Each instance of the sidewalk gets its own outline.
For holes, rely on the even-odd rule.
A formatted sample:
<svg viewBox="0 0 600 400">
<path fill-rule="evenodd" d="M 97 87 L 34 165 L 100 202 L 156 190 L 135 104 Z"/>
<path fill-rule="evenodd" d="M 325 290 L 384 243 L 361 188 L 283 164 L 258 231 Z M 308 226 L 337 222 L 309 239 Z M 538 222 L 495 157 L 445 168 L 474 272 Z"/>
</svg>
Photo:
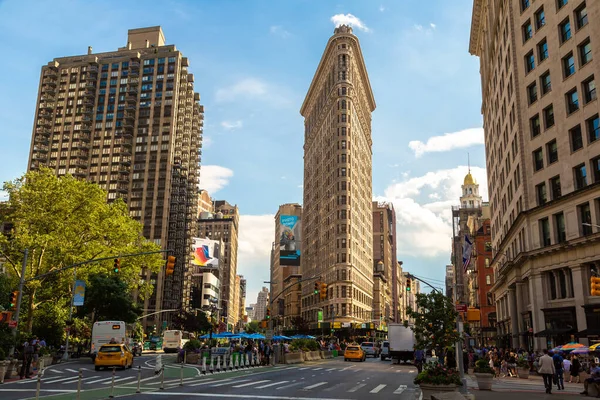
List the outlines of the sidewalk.
<svg viewBox="0 0 600 400">
<path fill-rule="evenodd" d="M 492 392 L 498 393 L 498 395 L 506 397 L 506 392 L 522 392 L 524 396 L 529 396 L 538 393 L 543 396 L 547 396 L 555 398 L 562 398 L 562 395 L 579 395 L 583 390 L 583 383 L 578 383 L 580 384 L 564 382 L 565 390 L 557 390 L 553 384 L 552 395 L 546 395 L 544 389 L 542 377 L 537 375 L 530 375 L 528 379 L 521 379 L 514 377 L 494 378 L 494 382 L 492 388 Z M 476 379 L 473 375 L 466 375 L 468 388 L 472 392 L 476 394 L 476 398 L 482 398 L 487 399 L 486 395 L 490 391 L 478 391 Z M 511 394 L 511 400 L 526 399 L 518 394 L 517 398 L 513 399 Z M 503 398 L 502 397 L 492 397 L 489 399 Z"/>
</svg>

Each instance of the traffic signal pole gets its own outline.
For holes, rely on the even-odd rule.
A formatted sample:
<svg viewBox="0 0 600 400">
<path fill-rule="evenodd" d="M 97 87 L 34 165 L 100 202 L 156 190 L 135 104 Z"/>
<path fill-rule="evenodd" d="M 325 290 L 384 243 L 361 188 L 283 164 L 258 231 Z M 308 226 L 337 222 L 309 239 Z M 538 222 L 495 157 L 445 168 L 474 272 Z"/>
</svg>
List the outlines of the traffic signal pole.
<svg viewBox="0 0 600 400">
<path fill-rule="evenodd" d="M 25 282 L 24 276 L 25 277 L 27 262 L 29 250 L 26 248 L 24 251 L 24 257 L 22 263 L 22 267 L 17 296 L 16 309 L 14 316 L 14 321 L 16 321 L 17 325 L 12 332 L 12 336 L 13 338 L 11 347 L 9 350 L 9 356 L 14 356 L 17 331 L 20 312 L 20 308 L 22 300 L 23 287 Z"/>
</svg>

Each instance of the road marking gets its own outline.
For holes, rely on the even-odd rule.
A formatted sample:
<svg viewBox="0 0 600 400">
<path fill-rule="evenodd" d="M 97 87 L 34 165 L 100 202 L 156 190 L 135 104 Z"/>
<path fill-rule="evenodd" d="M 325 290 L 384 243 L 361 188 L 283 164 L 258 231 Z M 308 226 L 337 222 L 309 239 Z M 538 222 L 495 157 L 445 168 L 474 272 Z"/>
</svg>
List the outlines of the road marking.
<svg viewBox="0 0 600 400">
<path fill-rule="evenodd" d="M 346 384 L 345 382 L 341 382 L 343 383 L 339 383 L 333 386 L 329 387 L 323 390 L 326 391 L 332 391 L 336 390 L 340 387 Z"/>
<path fill-rule="evenodd" d="M 210 378 L 208 379 L 207 379 L 197 383 L 191 384 L 188 386 L 198 386 L 210 384 L 215 382 L 214 378 Z M 228 381 L 232 379 L 230 378 L 228 379 L 221 380 L 224 381 Z"/>
<path fill-rule="evenodd" d="M 54 373 L 63 374 L 64 372 L 59 370 L 49 369 L 44 369 L 44 373 L 46 372 L 50 372 Z"/>
<path fill-rule="evenodd" d="M 277 388 L 277 390 L 287 389 L 287 388 L 295 386 L 301 384 L 301 382 L 296 382 L 298 383 L 294 383 L 280 387 Z"/>
<path fill-rule="evenodd" d="M 229 382 L 214 384 L 216 385 L 211 385 L 211 387 L 218 387 L 223 386 L 230 385 L 234 382 L 230 382 L 228 381 Z M 235 383 L 239 383 L 246 382 L 250 381 L 250 379 L 244 379 L 242 380 L 236 380 Z"/>
<path fill-rule="evenodd" d="M 70 369 L 71 368 L 66 368 L 65 370 L 71 372 L 76 373 L 80 372 L 78 370 Z"/>
<path fill-rule="evenodd" d="M 407 385 L 401 385 L 392 393 L 395 394 L 399 394 L 403 393 L 403 391 L 407 389 Z"/>
<path fill-rule="evenodd" d="M 379 391 L 380 391 L 388 385 L 385 384 L 381 384 L 379 385 L 369 392 L 370 393 L 379 393 Z"/>
<path fill-rule="evenodd" d="M 329 369 L 325 370 L 327 371 L 332 371 L 337 369 L 335 368 L 331 368 Z"/>
<path fill-rule="evenodd" d="M 63 386 L 65 384 L 68 384 L 76 382 L 80 379 L 77 377 L 70 381 L 62 382 Z M 85 381 L 91 379 L 99 378 L 99 376 L 93 376 L 91 377 L 83 378 L 80 380 Z"/>
<path fill-rule="evenodd" d="M 104 377 L 106 378 L 102 378 L 94 381 L 86 382 L 84 383 L 87 384 L 92 384 L 105 381 L 108 381 L 112 379 L 112 377 L 107 377 L 109 378 Z"/>
<path fill-rule="evenodd" d="M 347 391 L 351 393 L 354 392 L 355 392 L 361 388 L 367 385 L 365 384 L 360 384 L 356 386 L 349 390 Z"/>
<path fill-rule="evenodd" d="M 314 368 L 311 370 L 316 371 L 321 370 L 324 368 Z"/>
<path fill-rule="evenodd" d="M 46 384 L 48 384 L 60 382 L 68 380 L 71 380 L 75 377 L 71 376 L 70 377 L 62 378 L 50 378 L 46 380 L 42 379 L 41 381 Z M 36 381 L 32 379 L 31 381 L 19 381 L 19 383 L 23 383 L 34 382 Z"/>
<path fill-rule="evenodd" d="M 134 376 L 130 376 L 128 377 L 121 378 L 119 379 L 115 379 L 114 383 L 118 382 L 133 379 L 136 377 Z M 112 379 L 111 377 L 111 381 L 107 382 L 103 382 L 103 384 L 107 385 L 112 383 Z"/>
<path fill-rule="evenodd" d="M 321 382 L 319 383 L 305 387 L 304 386 L 303 390 L 310 390 L 323 385 L 325 385 L 329 382 Z"/>
<path fill-rule="evenodd" d="M 66 389 L 40 389 L 40 392 L 57 393 L 76 393 L 76 390 Z M 13 388 L 15 389 L 0 389 L 0 392 L 30 392 L 36 389 L 19 389 Z M 258 396 L 254 396 L 252 397 L 256 397 Z M 321 399 L 319 400 L 323 400 L 325 399 Z"/>
<path fill-rule="evenodd" d="M 298 368 L 299 371 L 305 370 L 309 369 L 309 367 L 306 367 L 302 368 Z"/>
<path fill-rule="evenodd" d="M 248 399 L 248 394 L 234 394 L 212 393 L 199 393 L 177 392 L 171 392 L 157 391 L 155 392 L 145 392 L 144 395 L 153 396 L 164 396 L 189 398 L 194 397 L 222 398 Z M 271 400 L 350 400 L 352 399 L 329 398 L 287 397 L 279 396 L 257 395 L 252 395 L 252 398 L 256 399 Z"/>
<path fill-rule="evenodd" d="M 281 381 L 279 382 L 275 382 L 270 384 L 258 386 L 254 388 L 256 389 L 259 389 L 266 388 L 283 384 L 288 382 L 290 381 Z"/>
<path fill-rule="evenodd" d="M 232 386 L 235 388 L 238 388 L 250 386 L 257 384 L 268 382 L 270 382 L 270 380 L 261 380 L 263 381 L 259 381 L 247 383 L 239 385 Z"/>
</svg>

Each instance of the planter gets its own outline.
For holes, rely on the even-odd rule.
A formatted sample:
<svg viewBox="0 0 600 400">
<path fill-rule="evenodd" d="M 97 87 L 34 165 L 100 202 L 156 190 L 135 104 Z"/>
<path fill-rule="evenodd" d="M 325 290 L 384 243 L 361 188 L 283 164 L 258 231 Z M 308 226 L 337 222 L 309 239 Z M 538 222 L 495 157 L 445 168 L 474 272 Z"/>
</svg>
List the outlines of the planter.
<svg viewBox="0 0 600 400">
<path fill-rule="evenodd" d="M 422 383 L 418 385 L 421 389 L 423 397 L 422 396 L 423 400 L 431 400 L 431 395 L 436 393 L 447 392 L 454 392 L 458 391 L 458 386 L 453 384 L 449 385 L 442 385 L 428 384 Z"/>
<path fill-rule="evenodd" d="M 517 367 L 517 373 L 519 378 L 522 379 L 528 379 L 529 375 L 529 367 Z"/>
<path fill-rule="evenodd" d="M 0 384 L 3 384 L 4 382 L 6 371 L 10 363 L 9 361 L 0 361 Z"/>
<path fill-rule="evenodd" d="M 191 364 L 198 364 L 199 358 L 200 358 L 198 353 L 187 353 L 186 358 L 186 363 Z"/>
<path fill-rule="evenodd" d="M 494 375 L 489 373 L 474 373 L 478 386 L 479 390 L 491 390 L 492 388 L 493 381 Z"/>
<path fill-rule="evenodd" d="M 14 360 L 10 360 L 4 376 L 7 379 L 11 379 L 13 376 L 18 374 L 17 369 L 18 361 L 13 359 Z"/>
</svg>

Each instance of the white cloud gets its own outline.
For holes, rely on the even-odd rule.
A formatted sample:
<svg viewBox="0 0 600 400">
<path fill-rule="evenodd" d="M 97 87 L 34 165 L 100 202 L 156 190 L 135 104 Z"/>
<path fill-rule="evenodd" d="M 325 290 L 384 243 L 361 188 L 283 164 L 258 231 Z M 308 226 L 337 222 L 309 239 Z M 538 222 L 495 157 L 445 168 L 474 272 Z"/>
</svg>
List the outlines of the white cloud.
<svg viewBox="0 0 600 400">
<path fill-rule="evenodd" d="M 419 24 L 415 24 L 414 27 L 416 30 L 421 31 L 423 30 L 423 26 Z"/>
<path fill-rule="evenodd" d="M 254 98 L 263 96 L 267 94 L 267 85 L 259 79 L 253 78 L 246 78 L 228 87 L 218 89 L 215 97 L 217 102 L 224 102 L 233 101 L 241 97 L 244 98 Z"/>
<path fill-rule="evenodd" d="M 275 238 L 275 228 L 274 215 L 240 215 L 238 246 L 238 268 L 237 273 L 246 277 L 248 286 L 247 291 L 246 304 L 254 303 L 259 290 L 263 286 L 269 286 L 261 282 L 270 280 L 270 256 L 272 244 Z"/>
<path fill-rule="evenodd" d="M 228 168 L 216 165 L 203 165 L 200 171 L 199 188 L 202 189 L 207 190 L 210 195 L 212 195 L 227 185 L 228 185 L 230 179 L 234 174 L 232 170 Z"/>
<path fill-rule="evenodd" d="M 430 23 L 430 27 L 433 29 L 436 29 L 436 24 L 432 23 Z"/>
<path fill-rule="evenodd" d="M 271 26 L 270 29 L 270 33 L 274 35 L 280 36 L 282 38 L 287 38 L 291 36 L 291 34 L 281 26 L 277 25 L 278 26 Z"/>
<path fill-rule="evenodd" d="M 379 10 L 380 12 L 384 12 L 385 11 L 385 7 L 382 5 L 380 5 Z"/>
<path fill-rule="evenodd" d="M 222 127 L 227 130 L 232 130 L 241 128 L 243 125 L 243 121 L 239 120 L 235 120 L 237 121 L 222 121 L 221 124 Z"/>
<path fill-rule="evenodd" d="M 347 25 L 352 27 L 357 28 L 365 32 L 369 32 L 370 30 L 359 18 L 353 15 L 348 13 L 349 14 L 337 14 L 331 17 L 331 20 L 334 24 L 337 27 L 341 25 Z"/>
<path fill-rule="evenodd" d="M 394 205 L 397 221 L 397 233 L 398 256 L 400 260 L 403 255 L 430 258 L 450 253 L 452 232 L 451 219 L 451 206 L 459 205 L 461 189 L 467 170 L 467 166 L 461 166 L 451 169 L 428 172 L 422 176 L 410 178 L 398 183 L 392 184 L 386 188 L 383 196 L 377 196 L 375 200 L 382 200 L 391 201 Z M 470 171 L 479 185 L 479 190 L 483 200 L 487 202 L 487 178 L 485 168 L 472 167 Z"/>
<path fill-rule="evenodd" d="M 418 140 L 409 142 L 409 148 L 414 151 L 416 158 L 420 157 L 424 154 L 430 152 L 444 152 L 459 148 L 464 148 L 476 145 L 484 144 L 484 139 L 483 128 L 473 128 L 451 133 L 445 133 L 444 135 L 431 137 L 424 143 Z"/>
</svg>

